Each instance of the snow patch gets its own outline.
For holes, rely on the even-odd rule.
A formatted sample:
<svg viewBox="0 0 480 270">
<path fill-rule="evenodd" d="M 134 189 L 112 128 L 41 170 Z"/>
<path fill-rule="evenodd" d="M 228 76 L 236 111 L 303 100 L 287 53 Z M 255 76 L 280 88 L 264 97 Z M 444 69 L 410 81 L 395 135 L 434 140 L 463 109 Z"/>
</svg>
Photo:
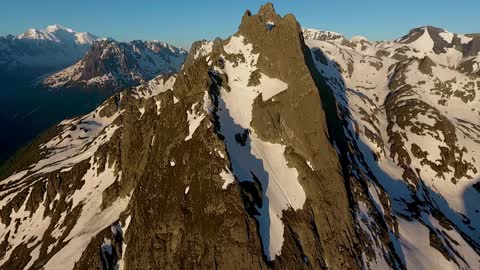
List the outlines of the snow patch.
<svg viewBox="0 0 480 270">
<path fill-rule="evenodd" d="M 267 30 L 269 30 L 269 31 L 273 29 L 274 29 L 275 25 L 276 24 L 272 21 L 267 21 L 266 26 Z"/>
<path fill-rule="evenodd" d="M 450 32 L 442 32 L 438 34 L 440 35 L 439 36 L 443 38 L 446 42 L 450 44 L 451 43 L 452 43 L 454 36 L 454 34 Z"/>
<path fill-rule="evenodd" d="M 196 59 L 200 57 L 208 55 L 212 51 L 213 47 L 213 42 L 207 41 L 202 41 L 200 46 L 198 50 L 196 51 L 194 55 L 194 59 Z"/>
<path fill-rule="evenodd" d="M 420 37 L 416 40 L 413 42 L 409 44 L 409 46 L 423 52 L 430 52 L 432 51 L 434 46 L 434 42 L 430 35 L 427 27 L 424 27 L 423 30 L 424 31 L 421 37 Z"/>
<path fill-rule="evenodd" d="M 72 209 L 82 201 L 82 207 L 81 214 L 66 239 L 67 245 L 54 255 L 45 265 L 45 269 L 50 270 L 56 269 L 60 270 L 65 269 L 72 269 L 93 237 L 106 227 L 108 227 L 119 218 L 120 213 L 125 210 L 131 197 L 119 198 L 108 207 L 102 210 L 102 194 L 104 190 L 112 184 L 117 178 L 114 173 L 115 165 L 105 168 L 105 171 L 97 175 L 97 171 L 94 167 L 94 157 L 90 161 L 92 166 L 87 172 L 83 178 L 85 184 L 81 189 L 76 191 L 70 199 L 73 203 Z"/>
<path fill-rule="evenodd" d="M 458 39 L 459 37 L 460 39 L 461 44 L 467 44 L 473 40 L 473 38 L 463 35 L 458 35 Z"/>
<path fill-rule="evenodd" d="M 122 270 L 125 269 L 124 266 L 124 261 L 127 245 L 125 242 L 126 241 L 123 241 L 122 246 L 122 254 L 121 258 L 118 262 L 118 270 Z M 125 223 L 125 224 L 123 228 L 121 228 L 123 231 L 123 239 L 125 239 L 127 231 L 129 227 L 131 220 L 131 215 L 130 215 L 126 218 Z"/>
<path fill-rule="evenodd" d="M 222 184 L 222 189 L 226 189 L 227 188 L 229 184 L 233 183 L 235 180 L 235 179 L 231 171 L 227 169 L 222 169 L 222 173 L 221 171 L 220 175 L 224 181 L 223 186 Z"/>
<path fill-rule="evenodd" d="M 314 169 L 310 161 L 306 161 L 307 165 L 311 168 L 312 171 L 314 171 Z"/>
<path fill-rule="evenodd" d="M 265 101 L 280 93 L 284 91 L 288 88 L 288 84 L 278 79 L 274 78 L 270 78 L 265 75 L 262 72 L 260 80 L 260 85 L 258 86 L 258 90 L 262 95 L 262 100 Z"/>
<path fill-rule="evenodd" d="M 205 114 L 203 113 L 197 114 L 195 111 L 195 109 L 198 103 L 196 101 L 191 107 L 191 113 L 189 109 L 189 111 L 187 111 L 187 118 L 189 125 L 189 134 L 185 139 L 185 141 L 187 141 L 191 139 L 193 135 L 196 130 L 200 125 L 200 124 L 205 118 Z"/>
<path fill-rule="evenodd" d="M 50 224 L 51 218 L 47 216 L 44 219 L 44 211 L 46 210 L 43 203 L 40 203 L 39 206 L 35 212 L 31 213 L 27 209 L 27 200 L 24 201 L 20 208 L 16 211 L 14 210 L 10 215 L 11 221 L 8 227 L 4 223 L 0 222 L 0 236 L 3 242 L 6 239 L 8 245 L 6 250 L 2 250 L 5 252 L 0 260 L 0 266 L 2 266 L 10 257 L 15 248 L 22 244 L 28 243 L 26 248 L 30 248 L 36 245 L 41 246 L 41 241 L 45 232 Z M 28 264 L 30 265 L 34 263 L 34 261 L 38 259 L 39 251 L 36 247 L 30 254 L 32 257 Z M 29 196 L 33 188 L 29 188 L 27 196 Z M 15 220 L 19 219 L 21 222 L 17 224 Z M 43 202 L 45 199 L 44 195 Z M 6 237 L 8 233 L 8 238 Z"/>
</svg>

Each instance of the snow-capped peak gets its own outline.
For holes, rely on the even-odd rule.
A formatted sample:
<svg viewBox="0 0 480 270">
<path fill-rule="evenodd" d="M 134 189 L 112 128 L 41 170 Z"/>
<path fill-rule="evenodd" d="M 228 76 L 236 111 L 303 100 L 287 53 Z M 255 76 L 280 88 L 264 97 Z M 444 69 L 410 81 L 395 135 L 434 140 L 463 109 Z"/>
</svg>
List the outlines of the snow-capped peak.
<svg viewBox="0 0 480 270">
<path fill-rule="evenodd" d="M 80 33 L 76 33 L 75 35 L 76 39 L 76 43 L 79 44 L 93 44 L 94 41 L 99 39 L 97 37 L 87 32 L 82 32 Z"/>
<path fill-rule="evenodd" d="M 29 29 L 22 34 L 16 37 L 19 39 L 27 39 L 46 40 L 54 40 L 54 37 L 53 37 L 47 33 L 40 30 L 35 29 L 31 28 L 33 29 Z"/>
<path fill-rule="evenodd" d="M 79 44 L 91 44 L 98 38 L 94 35 L 87 32 L 78 32 L 72 29 L 56 24 L 48 26 L 44 29 L 39 30 L 37 29 L 29 29 L 22 34 L 17 36 L 18 39 L 43 40 L 48 40 L 56 42 L 72 43 Z"/>
<path fill-rule="evenodd" d="M 429 29 L 428 31 L 428 27 L 424 27 L 418 32 L 420 33 L 416 34 L 420 36 L 413 41 L 414 42 L 406 42 L 411 44 L 410 45 L 410 46 L 420 51 L 426 52 L 430 52 L 433 48 L 434 44 L 434 42 L 431 35 Z"/>
<path fill-rule="evenodd" d="M 61 25 L 53 24 L 55 25 L 50 25 L 45 28 L 45 31 L 50 33 L 60 31 L 58 30 L 63 30 L 69 32 L 75 32 L 75 31 L 69 28 L 65 27 Z"/>
</svg>

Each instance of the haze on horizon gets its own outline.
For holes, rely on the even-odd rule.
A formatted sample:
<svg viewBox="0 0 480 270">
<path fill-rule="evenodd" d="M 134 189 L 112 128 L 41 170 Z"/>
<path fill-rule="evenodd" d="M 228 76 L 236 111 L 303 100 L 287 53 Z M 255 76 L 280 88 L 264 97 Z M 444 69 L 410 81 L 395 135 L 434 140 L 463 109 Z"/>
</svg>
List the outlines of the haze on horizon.
<svg viewBox="0 0 480 270">
<path fill-rule="evenodd" d="M 225 38 L 236 30 L 245 9 L 257 10 L 265 1 L 244 0 L 222 1 L 217 0 L 207 1 L 160 1 L 156 2 L 145 0 L 116 2 L 112 1 L 96 1 L 90 0 L 73 2 L 58 0 L 53 0 L 46 2 L 28 0 L 26 1 L 10 1 L 3 3 L 0 19 L 0 35 L 19 34 L 30 28 L 42 29 L 49 25 L 58 24 L 83 32 L 89 32 L 102 37 L 110 37 L 122 41 L 138 39 L 145 40 L 161 40 L 188 49 L 193 41 L 204 39 L 212 40 L 216 37 Z M 277 11 L 281 14 L 293 13 L 304 27 L 334 31 L 349 36 L 362 35 L 371 40 L 387 40 L 399 37 L 407 33 L 410 29 L 425 25 L 431 25 L 443 28 L 455 33 L 479 33 L 478 24 L 472 23 L 472 18 L 476 18 L 480 5 L 480 1 L 466 0 L 459 4 L 453 1 L 437 0 L 414 1 L 410 0 L 393 2 L 376 0 L 370 0 L 366 3 L 352 0 L 347 6 L 345 2 L 325 1 L 296 1 L 278 0 L 273 2 Z"/>
</svg>

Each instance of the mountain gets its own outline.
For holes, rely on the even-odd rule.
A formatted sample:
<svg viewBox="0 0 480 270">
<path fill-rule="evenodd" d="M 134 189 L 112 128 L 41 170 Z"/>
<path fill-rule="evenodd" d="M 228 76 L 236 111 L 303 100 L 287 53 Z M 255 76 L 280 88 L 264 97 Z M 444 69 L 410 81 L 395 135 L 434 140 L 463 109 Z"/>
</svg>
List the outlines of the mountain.
<svg viewBox="0 0 480 270">
<path fill-rule="evenodd" d="M 22 34 L 17 36 L 18 39 L 27 40 L 47 40 L 59 43 L 73 43 L 81 45 L 87 44 L 91 44 L 98 38 L 95 36 L 87 32 L 77 32 L 69 28 L 59 25 L 51 25 L 42 30 L 33 29 L 29 29 Z"/>
<path fill-rule="evenodd" d="M 458 54 L 448 48 L 445 53 L 419 44 L 431 42 L 425 36 L 418 42 L 403 38 L 394 41 L 373 43 L 363 38 L 349 39 L 339 34 L 302 28 L 291 13 L 280 17 L 270 3 L 262 6 L 256 15 L 246 10 L 236 33 L 224 40 L 201 41 L 194 44 L 180 72 L 175 75 L 162 75 L 116 94 L 88 114 L 63 121 L 38 138 L 0 169 L 0 266 L 6 269 L 389 269 L 479 269 L 479 216 L 480 174 L 477 170 L 479 157 L 478 74 L 461 69 L 464 48 L 452 47 L 462 54 L 462 60 L 449 57 Z"/>
<path fill-rule="evenodd" d="M 451 67 L 459 68 L 466 73 L 475 73 L 480 74 L 480 59 L 479 55 L 480 49 L 480 37 L 471 36 L 452 33 L 440 28 L 429 26 L 419 27 L 421 28 L 412 29 L 407 35 L 396 41 L 395 43 L 406 44 L 411 48 L 427 55 L 427 56 L 435 58 L 436 62 Z"/>
<path fill-rule="evenodd" d="M 43 82 L 44 85 L 51 88 L 66 87 L 99 88 L 106 89 L 121 89 L 126 87 L 140 84 L 153 78 L 160 74 L 173 73 L 179 70 L 184 61 L 187 54 L 185 50 L 181 49 L 160 41 L 134 41 L 126 43 L 109 40 L 96 41 L 82 59 L 76 63 L 47 77 Z"/>
<path fill-rule="evenodd" d="M 41 30 L 31 29 L 18 36 L 0 37 L 0 120 L 3 130 L 9 130 L 0 134 L 0 164 L 42 132 L 64 119 L 87 113 L 99 105 L 112 94 L 125 87 L 137 85 L 158 75 L 176 72 L 182 64 L 187 52 L 159 41 L 119 43 L 110 39 L 100 38 L 88 33 L 83 33 L 58 25 L 53 25 Z"/>
<path fill-rule="evenodd" d="M 51 25 L 42 30 L 30 29 L 17 36 L 9 35 L 4 37 L 0 37 L 0 68 L 5 71 L 10 71 L 20 69 L 26 69 L 38 72 L 47 72 L 66 67 L 75 62 L 83 56 L 90 47 L 93 42 L 98 39 L 96 36 L 85 32 L 77 32 L 71 29 L 57 25 Z"/>
<path fill-rule="evenodd" d="M 480 174 L 479 170 L 480 152 L 480 77 L 478 71 L 479 50 L 476 44 L 480 41 L 477 37 L 455 34 L 439 28 L 427 26 L 411 30 L 407 35 L 394 41 L 372 43 L 365 40 L 356 41 L 343 37 L 330 38 L 330 34 L 310 29 L 303 29 L 316 66 L 335 95 L 343 121 L 339 129 L 343 129 L 346 137 L 335 140 L 338 146 L 340 141 L 346 142 L 344 158 L 351 176 L 352 198 L 356 205 L 356 217 L 358 225 L 366 232 L 364 238 L 373 240 L 365 244 L 371 258 L 366 260 L 369 266 L 383 268 L 397 264 L 397 268 L 420 269 L 479 269 L 480 219 L 478 202 L 480 198 Z M 383 256 L 389 248 L 390 258 Z"/>
</svg>

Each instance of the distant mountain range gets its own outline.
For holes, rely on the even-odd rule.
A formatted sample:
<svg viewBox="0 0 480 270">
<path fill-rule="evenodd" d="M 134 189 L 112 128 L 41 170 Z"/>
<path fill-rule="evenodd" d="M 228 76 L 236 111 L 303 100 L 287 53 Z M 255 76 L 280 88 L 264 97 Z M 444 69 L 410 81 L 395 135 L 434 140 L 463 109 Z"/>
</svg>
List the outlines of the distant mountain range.
<svg viewBox="0 0 480 270">
<path fill-rule="evenodd" d="M 90 47 L 93 42 L 99 38 L 92 34 L 85 32 L 78 32 L 62 26 L 56 25 L 51 25 L 42 30 L 30 29 L 17 36 L 9 35 L 4 37 L 0 37 L 0 69 L 5 70 L 13 70 L 21 68 L 27 68 L 37 72 L 47 72 L 62 68 L 70 65 L 81 58 Z"/>
<path fill-rule="evenodd" d="M 160 41 L 145 41 L 119 42 L 111 40 L 95 41 L 92 46 L 80 61 L 69 67 L 53 74 L 47 77 L 43 82 L 45 86 L 54 88 L 63 87 L 71 87 L 98 88 L 116 90 L 130 86 L 139 84 L 151 79 L 161 74 L 168 74 L 178 72 L 188 53 L 184 50 Z"/>
<path fill-rule="evenodd" d="M 143 41 L 119 42 L 109 38 L 100 38 L 88 32 L 79 32 L 60 25 L 51 25 L 42 30 L 30 29 L 17 36 L 9 35 L 5 37 L 0 37 L 0 70 L 8 71 L 25 70 L 35 75 L 41 75 L 54 71 L 54 75 L 50 75 L 42 81 L 45 87 L 67 87 L 112 88 L 117 89 L 138 84 L 161 74 L 176 72 L 181 67 L 187 54 L 185 50 L 160 41 Z"/>
</svg>

